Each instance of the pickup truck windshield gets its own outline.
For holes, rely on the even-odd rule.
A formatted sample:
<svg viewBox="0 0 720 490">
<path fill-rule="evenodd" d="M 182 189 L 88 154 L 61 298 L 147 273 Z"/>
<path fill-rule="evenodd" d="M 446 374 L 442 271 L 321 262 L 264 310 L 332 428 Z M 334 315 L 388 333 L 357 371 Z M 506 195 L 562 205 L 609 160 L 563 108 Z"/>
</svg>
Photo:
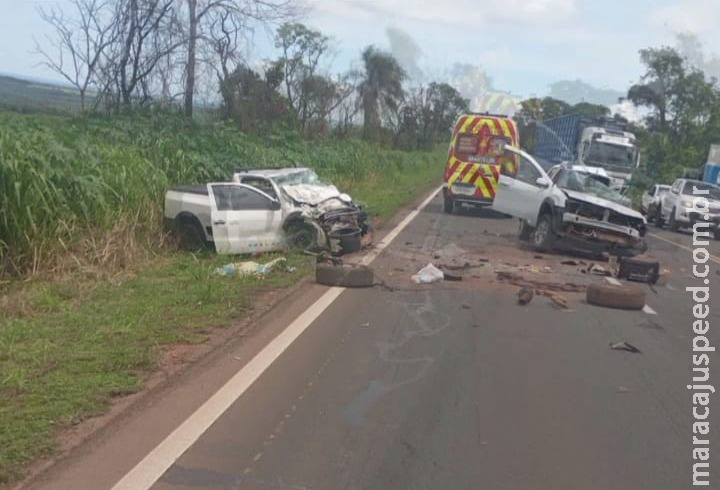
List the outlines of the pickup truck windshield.
<svg viewBox="0 0 720 490">
<path fill-rule="evenodd" d="M 712 200 L 720 200 L 720 188 L 712 184 L 701 182 L 687 182 L 684 187 L 683 191 L 683 195 L 693 195 L 694 191 L 693 187 L 697 187 L 698 190 L 703 191 L 709 191 L 709 193 L 702 196 Z"/>
<path fill-rule="evenodd" d="M 562 169 L 559 172 L 555 181 L 560 188 L 578 192 L 582 192 L 586 193 L 615 202 L 622 205 L 628 205 L 628 199 L 601 181 L 602 177 L 580 172 L 574 170 Z"/>
</svg>

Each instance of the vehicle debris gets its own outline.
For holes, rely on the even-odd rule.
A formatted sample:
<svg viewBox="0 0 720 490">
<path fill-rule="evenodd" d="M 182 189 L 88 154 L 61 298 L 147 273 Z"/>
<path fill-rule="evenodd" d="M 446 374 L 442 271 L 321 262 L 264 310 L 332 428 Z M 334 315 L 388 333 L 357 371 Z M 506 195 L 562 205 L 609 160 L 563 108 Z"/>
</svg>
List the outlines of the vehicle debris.
<svg viewBox="0 0 720 490">
<path fill-rule="evenodd" d="M 585 292 L 588 286 L 568 282 L 562 283 L 528 279 L 516 273 L 505 271 L 496 271 L 496 278 L 501 281 L 513 285 L 523 287 L 527 287 L 539 290 L 565 292 Z"/>
<path fill-rule="evenodd" d="M 530 303 L 534 296 L 534 289 L 527 287 L 522 287 L 518 292 L 518 304 L 522 305 L 526 305 Z"/>
<path fill-rule="evenodd" d="M 271 272 L 278 263 L 284 262 L 288 259 L 281 257 L 264 264 L 253 261 L 246 261 L 226 264 L 222 267 L 214 269 L 214 275 L 227 276 L 238 276 L 242 277 L 251 275 L 258 276 L 262 276 Z"/>
<path fill-rule="evenodd" d="M 466 304 L 462 304 L 461 307 L 464 309 L 471 309 L 471 307 L 470 306 Z"/>
<path fill-rule="evenodd" d="M 463 277 L 462 275 L 456 272 L 442 268 L 443 275 L 443 279 L 449 281 L 462 281 Z"/>
<path fill-rule="evenodd" d="M 420 284 L 432 283 L 444 280 L 444 274 L 441 270 L 436 267 L 431 263 L 430 263 L 422 269 L 415 275 L 414 274 L 411 278 L 415 283 Z"/>
<path fill-rule="evenodd" d="M 625 387 L 621 386 L 619 388 L 618 386 L 617 392 L 622 394 L 631 392 L 631 390 Z"/>
<path fill-rule="evenodd" d="M 445 261 L 450 260 L 456 259 L 460 257 L 465 255 L 467 252 L 455 244 L 451 242 L 436 252 L 434 255 L 435 258 L 445 260 Z"/>
<path fill-rule="evenodd" d="M 562 265 L 577 266 L 582 264 L 583 263 L 575 260 L 563 260 L 565 261 L 561 261 L 561 263 Z"/>
<path fill-rule="evenodd" d="M 560 295 L 547 291 L 543 291 L 543 295 L 547 297 L 555 307 L 566 310 L 569 309 L 569 305 L 568 300 L 564 297 Z"/>
<path fill-rule="evenodd" d="M 627 342 L 623 341 L 624 342 L 619 342 L 615 343 L 611 342 L 609 344 L 611 349 L 616 350 L 622 350 L 627 351 L 633 353 L 642 353 L 638 348 Z"/>
<path fill-rule="evenodd" d="M 644 308 L 645 304 L 645 291 L 633 285 L 625 284 L 612 284 L 608 282 L 590 284 L 587 288 L 586 299 L 589 304 L 611 308 L 631 310 L 640 310 Z"/>
</svg>

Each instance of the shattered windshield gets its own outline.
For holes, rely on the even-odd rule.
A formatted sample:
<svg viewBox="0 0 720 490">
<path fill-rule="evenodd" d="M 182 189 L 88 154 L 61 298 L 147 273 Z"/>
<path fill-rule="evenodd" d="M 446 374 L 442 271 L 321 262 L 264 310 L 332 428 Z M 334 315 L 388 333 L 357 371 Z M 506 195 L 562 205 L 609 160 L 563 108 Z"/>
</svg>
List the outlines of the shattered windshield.
<svg viewBox="0 0 720 490">
<path fill-rule="evenodd" d="M 317 185 L 324 186 L 329 184 L 322 181 L 314 171 L 309 169 L 298 171 L 278 176 L 273 179 L 279 185 Z"/>
<path fill-rule="evenodd" d="M 615 166 L 627 168 L 633 168 L 635 159 L 635 148 L 599 142 L 593 142 L 590 147 L 587 160 L 602 166 Z"/>
<path fill-rule="evenodd" d="M 602 177 L 597 176 L 572 170 L 562 169 L 556 181 L 558 187 L 573 191 L 586 193 L 624 205 L 628 205 L 628 198 L 611 188 L 600 180 Z"/>
</svg>

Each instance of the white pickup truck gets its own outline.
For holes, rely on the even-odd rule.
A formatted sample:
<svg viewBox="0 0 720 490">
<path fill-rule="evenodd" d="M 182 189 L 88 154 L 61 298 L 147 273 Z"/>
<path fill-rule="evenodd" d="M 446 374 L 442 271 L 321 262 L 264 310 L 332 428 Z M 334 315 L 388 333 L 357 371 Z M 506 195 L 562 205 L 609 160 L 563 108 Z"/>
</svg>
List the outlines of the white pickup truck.
<svg viewBox="0 0 720 490">
<path fill-rule="evenodd" d="M 505 150 L 520 156 L 516 176 L 501 175 L 498 183 L 499 187 L 492 206 L 494 210 L 520 219 L 520 238 L 531 242 L 539 250 L 562 248 L 596 254 L 601 253 L 618 256 L 632 256 L 644 253 L 648 249 L 644 237 L 647 230 L 647 222 L 643 216 L 626 205 L 627 199 L 609 187 L 602 177 L 587 169 L 561 165 L 552 168 L 549 175 L 528 153 L 507 145 Z"/>
<path fill-rule="evenodd" d="M 190 186 L 173 187 L 165 194 L 165 226 L 178 236 L 184 249 L 193 250 L 211 246 L 220 254 L 242 254 L 280 250 L 289 247 L 328 249 L 334 252 L 348 253 L 359 249 L 361 238 L 371 230 L 367 213 L 346 194 L 340 193 L 335 186 L 322 182 L 313 170 L 303 167 L 274 169 L 246 169 L 235 172 L 232 181 Z"/>
</svg>

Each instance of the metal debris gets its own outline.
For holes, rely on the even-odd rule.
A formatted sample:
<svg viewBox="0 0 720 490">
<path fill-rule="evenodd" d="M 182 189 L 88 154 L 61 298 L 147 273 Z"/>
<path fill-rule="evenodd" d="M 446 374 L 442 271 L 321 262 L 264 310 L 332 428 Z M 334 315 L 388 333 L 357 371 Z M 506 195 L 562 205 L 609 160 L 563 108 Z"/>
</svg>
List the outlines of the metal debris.
<svg viewBox="0 0 720 490">
<path fill-rule="evenodd" d="M 619 342 L 615 343 L 611 342 L 609 344 L 611 349 L 616 350 L 622 350 L 627 351 L 633 353 L 641 353 L 641 351 L 636 347 L 628 343 L 623 341 L 624 342 Z"/>
</svg>

